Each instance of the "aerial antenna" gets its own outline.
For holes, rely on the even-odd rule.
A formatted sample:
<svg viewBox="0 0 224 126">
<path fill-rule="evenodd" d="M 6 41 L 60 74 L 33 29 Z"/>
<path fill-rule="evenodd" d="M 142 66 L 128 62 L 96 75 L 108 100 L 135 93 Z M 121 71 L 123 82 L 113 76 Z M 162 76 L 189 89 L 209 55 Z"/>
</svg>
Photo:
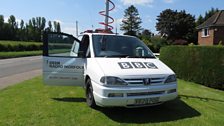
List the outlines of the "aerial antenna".
<svg viewBox="0 0 224 126">
<path fill-rule="evenodd" d="M 76 37 L 80 36 L 79 35 L 79 34 L 78 31 L 79 33 L 78 28 L 78 21 L 76 21 Z"/>
<path fill-rule="evenodd" d="M 117 18 L 115 21 L 115 31 L 116 33 L 114 34 L 118 34 L 117 23 Z"/>
<path fill-rule="evenodd" d="M 113 28 L 114 27 L 110 25 L 113 23 L 114 23 L 114 19 L 110 16 L 109 17 L 109 12 L 115 9 L 115 4 L 110 0 L 106 0 L 105 5 L 106 3 L 106 9 L 102 11 L 99 12 L 100 15 L 105 16 L 105 22 L 100 22 L 98 23 L 104 26 L 105 26 L 105 31 L 111 31 Z M 110 3 L 112 6 L 112 8 L 110 8 Z M 109 21 L 110 20 L 112 21 Z"/>
</svg>

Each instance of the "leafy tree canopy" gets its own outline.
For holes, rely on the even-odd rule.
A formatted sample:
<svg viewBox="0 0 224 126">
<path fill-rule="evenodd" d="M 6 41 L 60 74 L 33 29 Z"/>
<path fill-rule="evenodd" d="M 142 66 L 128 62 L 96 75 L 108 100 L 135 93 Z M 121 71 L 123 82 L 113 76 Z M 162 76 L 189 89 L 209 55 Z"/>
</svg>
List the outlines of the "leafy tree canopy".
<svg viewBox="0 0 224 126">
<path fill-rule="evenodd" d="M 125 32 L 124 34 L 129 35 L 135 36 L 140 32 L 141 28 L 140 24 L 142 23 L 141 19 L 138 12 L 137 8 L 132 5 L 126 9 L 124 13 L 125 13 L 124 16 L 124 18 L 121 25 L 121 30 Z"/>
<path fill-rule="evenodd" d="M 46 19 L 43 17 L 39 17 L 33 18 L 28 21 L 28 23 L 26 23 L 22 20 L 21 19 L 20 23 L 17 21 L 15 16 L 11 15 L 7 21 L 4 20 L 4 16 L 2 15 L 0 15 L 0 40 L 9 40 L 28 41 L 42 41 L 42 37 L 41 36 L 43 31 L 50 31 L 61 32 L 61 30 L 60 23 L 54 21 L 54 26 L 53 28 L 50 20 L 48 23 L 48 28 L 46 25 Z"/>
<path fill-rule="evenodd" d="M 194 33 L 195 29 L 195 18 L 191 14 L 187 14 L 184 10 L 179 12 L 176 9 L 175 11 L 170 9 L 165 9 L 167 10 L 162 11 L 158 17 L 157 20 L 158 21 L 156 25 L 157 31 L 159 31 L 161 35 L 165 37 L 169 40 L 175 40 L 179 39 L 190 40 Z"/>
</svg>

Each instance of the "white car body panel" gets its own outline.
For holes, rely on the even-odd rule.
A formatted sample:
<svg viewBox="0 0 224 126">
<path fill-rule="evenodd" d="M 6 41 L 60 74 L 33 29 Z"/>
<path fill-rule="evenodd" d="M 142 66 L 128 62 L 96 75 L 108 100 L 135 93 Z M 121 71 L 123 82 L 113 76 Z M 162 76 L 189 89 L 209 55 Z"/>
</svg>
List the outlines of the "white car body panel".
<svg viewBox="0 0 224 126">
<path fill-rule="evenodd" d="M 46 84 L 50 85 L 61 86 L 59 85 L 68 86 L 83 86 L 84 84 L 84 65 L 86 61 L 86 59 L 78 58 L 65 58 L 47 57 L 43 57 L 43 79 Z"/>
<path fill-rule="evenodd" d="M 87 58 L 77 58 L 78 53 L 70 52 L 70 56 L 74 57 L 65 57 L 43 56 L 43 77 L 44 83 L 48 85 L 73 86 L 80 86 L 85 87 L 85 81 L 88 76 L 91 80 L 93 91 L 94 98 L 97 105 L 105 107 L 119 106 L 128 107 L 139 107 L 160 104 L 167 101 L 175 99 L 177 96 L 177 82 L 166 84 L 164 83 L 168 76 L 175 74 L 172 70 L 158 59 L 156 58 L 119 58 L 95 57 L 93 49 L 92 35 L 96 35 L 98 34 L 87 33 L 84 35 L 88 35 L 90 39 L 89 44 L 89 52 L 91 53 L 91 57 Z M 120 78 L 129 84 L 126 86 L 115 86 L 111 87 L 103 84 L 100 79 L 105 76 L 111 76 Z M 157 102 L 153 104 L 140 105 L 136 105 L 136 100 L 141 99 L 149 99 L 152 98 L 158 98 Z M 143 84 L 132 84 L 128 81 L 142 81 L 151 77 L 151 84 L 147 85 Z M 109 97 L 109 93 L 118 93 L 122 94 L 122 97 Z M 124 64 L 128 63 L 129 67 Z M 135 79 L 137 80 L 130 80 Z"/>
<path fill-rule="evenodd" d="M 173 73 L 173 71 L 160 61 L 158 59 L 154 59 L 134 58 L 97 58 L 95 59 L 98 65 L 99 65 L 106 76 L 121 76 L 136 75 L 136 76 L 140 75 L 145 75 L 149 74 L 150 75 L 165 74 L 169 74 Z M 145 68 L 135 68 L 132 63 L 136 63 L 134 62 L 139 63 L 151 63 L 155 64 L 157 68 L 155 69 L 148 68 L 144 65 Z M 125 62 L 130 63 L 133 68 L 127 69 L 122 69 L 119 65 L 118 63 L 127 63 Z"/>
</svg>

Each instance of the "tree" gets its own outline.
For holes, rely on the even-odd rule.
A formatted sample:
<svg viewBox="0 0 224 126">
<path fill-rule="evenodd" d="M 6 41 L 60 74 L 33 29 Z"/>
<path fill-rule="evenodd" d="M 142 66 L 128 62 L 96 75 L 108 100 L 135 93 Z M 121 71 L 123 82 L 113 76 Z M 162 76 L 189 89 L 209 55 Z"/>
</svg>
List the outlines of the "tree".
<svg viewBox="0 0 224 126">
<path fill-rule="evenodd" d="M 53 31 L 52 22 L 50 21 L 48 21 L 48 27 L 44 30 L 47 32 L 52 32 Z"/>
<path fill-rule="evenodd" d="M 151 37 L 151 45 L 148 46 L 152 48 L 149 49 L 153 48 L 152 49 L 154 53 L 159 53 L 161 48 L 165 46 L 167 46 L 167 40 L 163 38 L 160 36 L 155 36 Z"/>
<path fill-rule="evenodd" d="M 205 12 L 205 16 L 204 17 L 201 15 L 199 16 L 196 22 L 196 26 L 198 26 L 202 24 L 204 22 L 209 18 L 215 14 L 215 13 L 219 12 L 219 10 L 217 7 L 216 9 L 212 8 L 210 10 Z"/>
<path fill-rule="evenodd" d="M 41 22 L 40 27 L 41 31 L 45 31 L 44 30 L 46 24 L 46 20 L 43 16 L 41 19 Z"/>
<path fill-rule="evenodd" d="M 41 36 L 43 31 L 45 30 L 46 20 L 44 17 L 37 17 L 35 18 L 31 18 L 33 19 L 29 20 L 29 22 L 26 27 L 27 31 L 26 29 L 28 37 L 29 40 L 40 41 L 42 40 L 42 36 Z"/>
<path fill-rule="evenodd" d="M 147 41 L 149 41 L 153 35 L 153 33 L 148 29 L 144 29 L 139 35 L 138 37 L 142 40 Z"/>
<path fill-rule="evenodd" d="M 4 16 L 2 15 L 0 15 L 0 28 L 3 27 L 4 23 Z"/>
<path fill-rule="evenodd" d="M 198 26 L 204 22 L 204 17 L 203 19 L 202 15 L 199 15 L 199 16 L 196 22 L 196 26 Z"/>
<path fill-rule="evenodd" d="M 4 29 L 3 31 L 4 25 L 4 16 L 2 15 L 0 15 L 0 39 L 2 39 L 4 35 L 3 36 Z"/>
<path fill-rule="evenodd" d="M 140 24 L 142 23 L 141 19 L 138 12 L 137 8 L 132 5 L 126 9 L 124 13 L 125 13 L 124 16 L 124 18 L 121 25 L 121 30 L 125 32 L 124 34 L 129 35 L 135 36 L 140 32 L 141 28 Z"/>
<path fill-rule="evenodd" d="M 149 29 L 144 29 L 141 34 L 143 36 L 145 36 L 150 38 L 154 35 L 153 34 Z"/>
<path fill-rule="evenodd" d="M 8 20 L 9 25 L 10 23 L 11 28 L 15 29 L 19 28 L 18 27 L 15 16 L 11 15 Z"/>
<path fill-rule="evenodd" d="M 25 21 L 21 20 L 20 25 L 20 29 L 24 29 L 24 22 Z"/>
<path fill-rule="evenodd" d="M 156 53 L 160 52 L 160 48 L 168 45 L 167 42 L 168 41 L 164 38 L 160 36 L 156 36 L 158 35 L 154 36 L 151 36 L 151 38 L 143 37 L 141 39 L 151 50 L 152 51 L 155 53 Z"/>
<path fill-rule="evenodd" d="M 17 34 L 20 41 L 26 40 L 25 28 L 25 24 L 23 20 L 21 20 L 20 24 L 19 33 Z"/>
<path fill-rule="evenodd" d="M 37 31 L 38 41 L 41 41 L 42 39 L 42 34 L 45 29 L 46 21 L 47 20 L 43 17 L 38 17 L 36 18 L 37 24 Z"/>
<path fill-rule="evenodd" d="M 52 31 L 54 31 L 52 29 L 52 25 L 51 21 L 48 22 L 49 30 Z"/>
<path fill-rule="evenodd" d="M 54 32 L 61 32 L 61 27 L 59 22 L 55 21 L 54 22 Z"/>
<path fill-rule="evenodd" d="M 217 8 L 216 9 L 212 8 L 210 9 L 212 10 L 207 11 L 205 14 L 205 15 L 204 19 L 205 21 L 212 16 L 217 12 L 220 10 Z"/>
<path fill-rule="evenodd" d="M 15 16 L 11 15 L 8 20 L 8 22 L 5 22 L 4 20 L 4 16 L 2 15 L 0 15 L 0 40 L 7 40 L 32 41 L 42 41 L 42 35 L 43 31 L 53 31 L 53 28 L 56 32 L 61 32 L 61 27 L 59 22 L 55 22 L 54 25 L 54 29 L 50 20 L 48 23 L 48 27 L 46 29 L 46 19 L 43 17 L 34 17 L 29 20 L 28 23 L 25 23 L 22 19 L 19 25 L 18 22 L 17 23 Z"/>
<path fill-rule="evenodd" d="M 61 32 L 61 27 L 59 21 L 57 24 L 57 28 L 56 32 Z"/>
<path fill-rule="evenodd" d="M 10 33 L 9 34 L 7 37 L 11 38 L 12 40 L 16 40 L 16 36 L 18 28 L 18 24 L 17 24 L 15 16 L 11 15 L 8 20 L 9 29 L 8 27 L 8 29 L 4 29 L 6 30 Z"/>
<path fill-rule="evenodd" d="M 191 40 L 194 33 L 195 27 L 195 19 L 191 14 L 187 14 L 184 10 L 179 12 L 178 11 L 174 11 L 170 9 L 166 9 L 161 13 L 160 14 L 157 19 L 158 22 L 156 24 L 157 31 L 159 31 L 161 35 L 165 37 L 169 40 L 173 41 L 178 39 Z"/>
</svg>

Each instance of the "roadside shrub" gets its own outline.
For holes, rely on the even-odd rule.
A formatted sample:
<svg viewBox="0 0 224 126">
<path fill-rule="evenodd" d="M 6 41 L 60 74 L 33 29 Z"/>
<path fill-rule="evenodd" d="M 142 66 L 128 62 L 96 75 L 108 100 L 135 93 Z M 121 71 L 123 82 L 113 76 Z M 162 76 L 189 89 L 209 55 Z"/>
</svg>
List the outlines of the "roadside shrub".
<svg viewBox="0 0 224 126">
<path fill-rule="evenodd" d="M 33 56 L 37 56 L 42 55 L 42 51 L 24 51 L 22 52 L 0 52 L 0 59 L 2 59 L 15 58 L 20 57 Z"/>
<path fill-rule="evenodd" d="M 161 48 L 168 45 L 167 40 L 163 38 L 160 37 L 162 36 L 153 36 L 151 39 L 152 47 L 154 48 L 155 52 L 155 53 L 159 53 Z"/>
<path fill-rule="evenodd" d="M 172 69 L 174 70 L 177 75 L 177 77 L 188 81 L 192 81 L 198 83 L 211 87 L 215 88 L 224 89 L 224 47 L 220 46 L 168 46 L 170 47 L 165 47 L 161 49 L 160 55 L 160 59 Z"/>
<path fill-rule="evenodd" d="M 8 41 L 0 41 L 0 52 L 10 52 L 25 51 L 33 51 L 42 50 L 43 45 L 41 44 L 43 43 L 31 42 L 24 42 Z"/>
<path fill-rule="evenodd" d="M 167 40 L 163 38 L 160 37 L 162 36 L 154 36 L 150 38 L 142 38 L 142 41 L 153 51 L 151 52 L 158 53 L 160 52 L 160 48 L 168 45 L 167 42 Z"/>
</svg>

